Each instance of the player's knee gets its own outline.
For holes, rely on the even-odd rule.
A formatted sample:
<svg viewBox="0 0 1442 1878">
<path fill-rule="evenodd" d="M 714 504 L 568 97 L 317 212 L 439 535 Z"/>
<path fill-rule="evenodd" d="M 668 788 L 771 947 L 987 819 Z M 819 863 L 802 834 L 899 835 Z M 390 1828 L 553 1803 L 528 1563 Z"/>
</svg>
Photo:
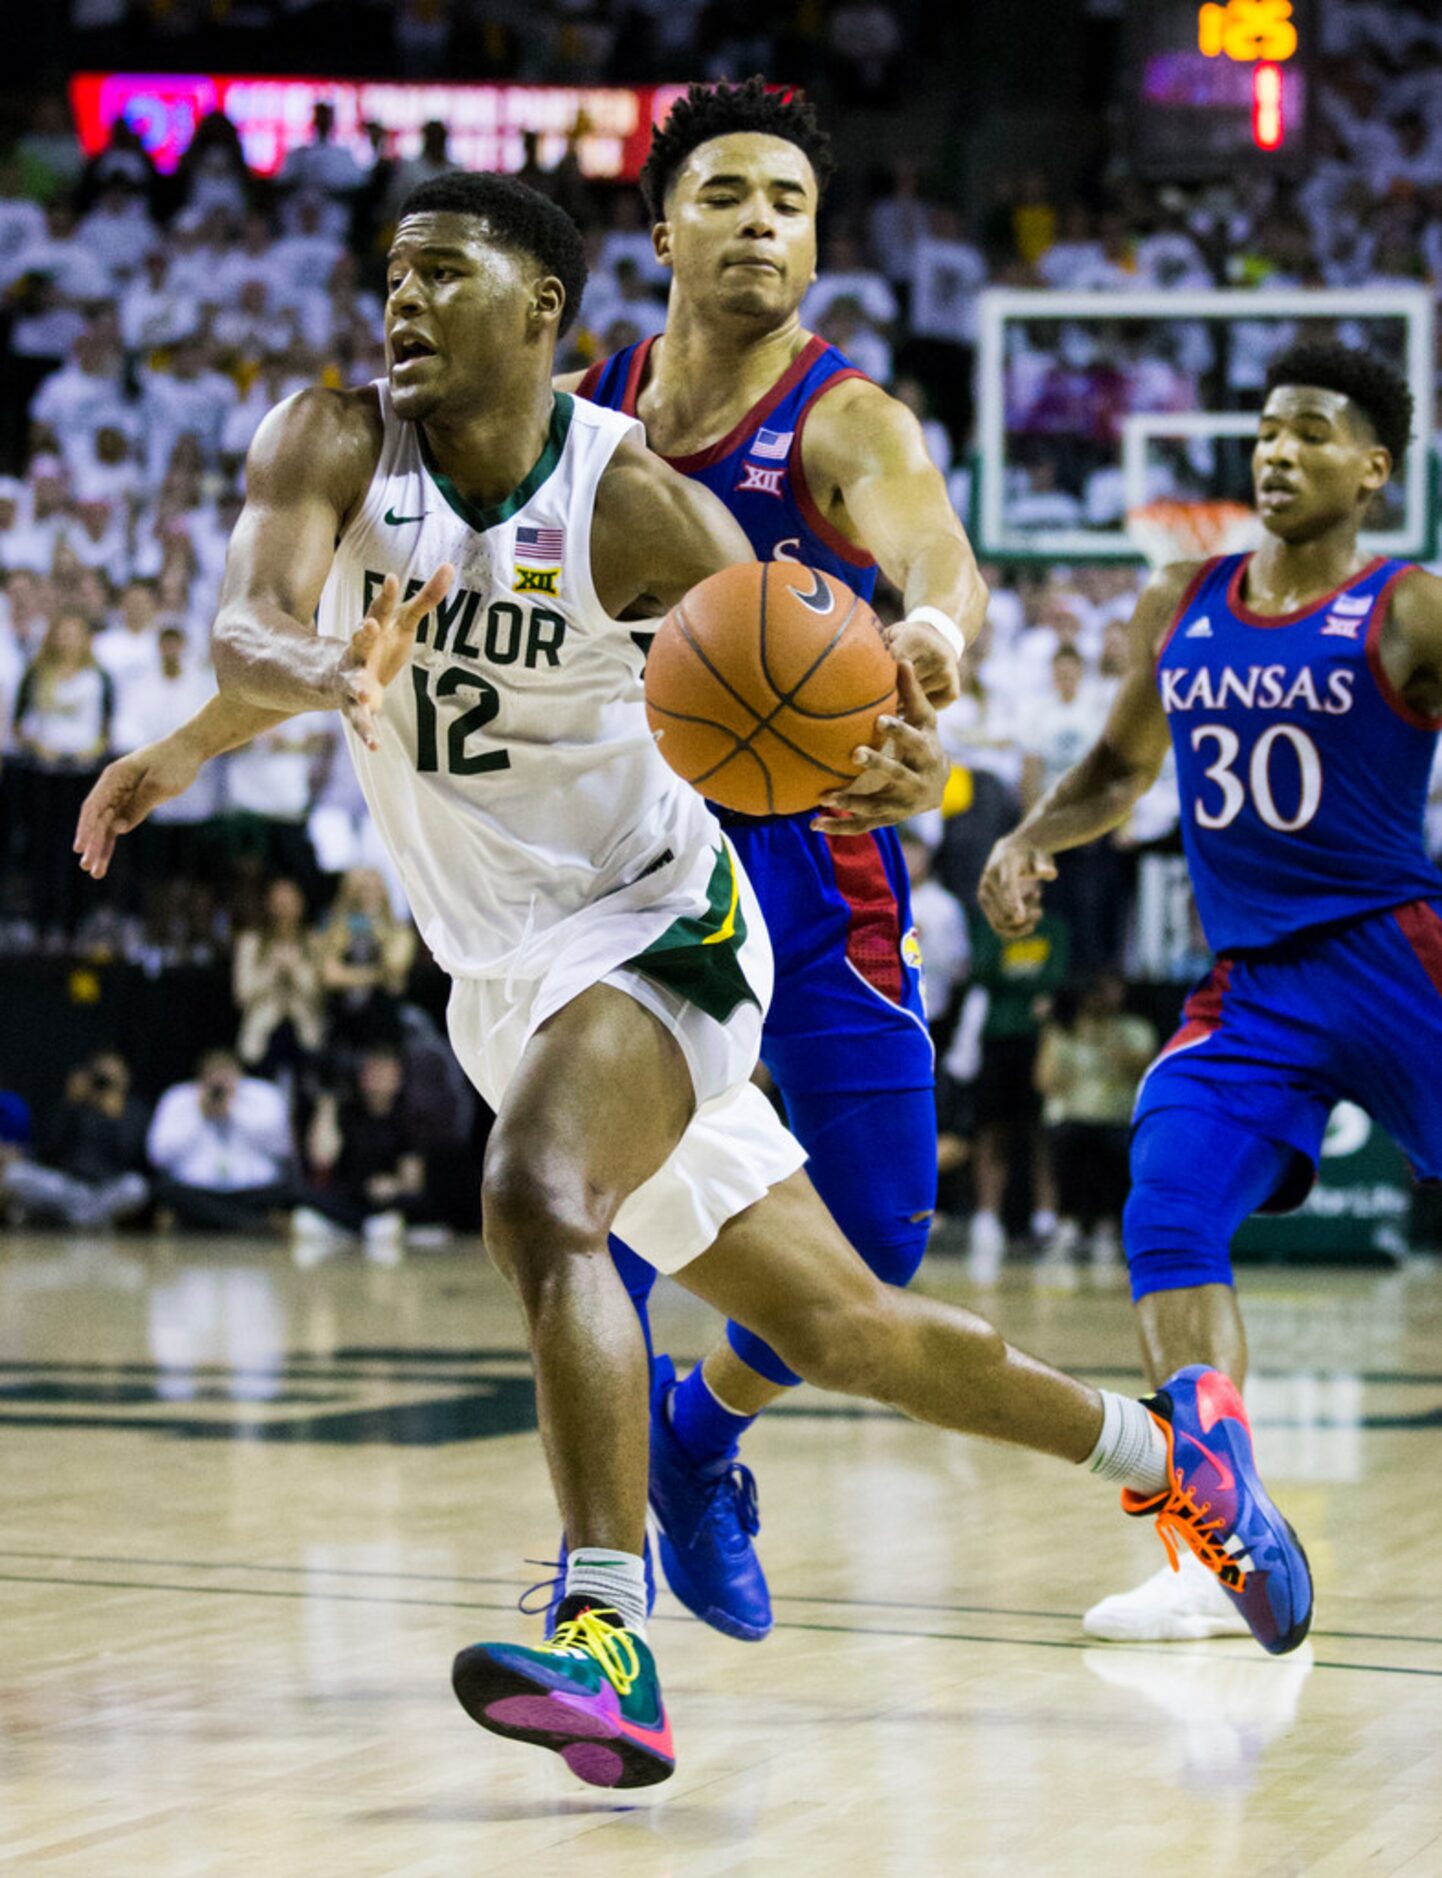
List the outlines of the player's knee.
<svg viewBox="0 0 1442 1878">
<path fill-rule="evenodd" d="M 811 1305 L 782 1327 L 779 1333 L 766 1332 L 778 1356 L 804 1381 L 833 1392 L 865 1396 L 876 1396 L 887 1367 L 882 1354 L 889 1332 L 890 1294 L 879 1284 L 869 1291 Z"/>
<path fill-rule="evenodd" d="M 1134 1301 L 1156 1291 L 1233 1282 L 1229 1232 L 1213 1219 L 1199 1213 L 1192 1196 L 1147 1182 L 1132 1188 L 1123 1213 L 1123 1236 Z"/>
<path fill-rule="evenodd" d="M 502 1272 L 523 1293 L 562 1257 L 592 1252 L 604 1246 L 607 1222 L 579 1174 L 530 1148 L 492 1136 L 482 1180 L 482 1230 L 487 1251 Z"/>
</svg>

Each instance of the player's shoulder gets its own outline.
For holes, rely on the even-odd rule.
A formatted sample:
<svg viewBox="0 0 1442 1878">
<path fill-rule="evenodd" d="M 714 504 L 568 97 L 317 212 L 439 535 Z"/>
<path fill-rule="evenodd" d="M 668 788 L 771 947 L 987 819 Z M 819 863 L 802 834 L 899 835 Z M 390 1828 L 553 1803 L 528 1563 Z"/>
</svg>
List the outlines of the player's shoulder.
<svg viewBox="0 0 1442 1878">
<path fill-rule="evenodd" d="M 1202 576 L 1214 563 L 1207 560 L 1184 560 L 1169 563 L 1154 569 L 1139 593 L 1130 628 L 1132 641 L 1144 651 L 1149 662 L 1156 658 L 1178 620 L 1185 601 Z"/>
<path fill-rule="evenodd" d="M 257 430 L 247 461 L 247 483 L 252 492 L 264 488 L 279 496 L 319 488 L 350 495 L 369 481 L 380 455 L 385 429 L 378 391 L 374 385 L 342 390 L 316 385 L 303 388 L 273 407 Z"/>
<path fill-rule="evenodd" d="M 1415 624 L 1435 629 L 1442 621 L 1442 577 L 1413 562 L 1398 570 L 1390 586 L 1390 610 L 1393 621 L 1405 627 Z"/>
<path fill-rule="evenodd" d="M 807 411 L 803 445 L 809 468 L 823 465 L 852 466 L 926 450 L 919 420 L 908 406 L 870 378 L 849 373 L 823 385 Z"/>
</svg>

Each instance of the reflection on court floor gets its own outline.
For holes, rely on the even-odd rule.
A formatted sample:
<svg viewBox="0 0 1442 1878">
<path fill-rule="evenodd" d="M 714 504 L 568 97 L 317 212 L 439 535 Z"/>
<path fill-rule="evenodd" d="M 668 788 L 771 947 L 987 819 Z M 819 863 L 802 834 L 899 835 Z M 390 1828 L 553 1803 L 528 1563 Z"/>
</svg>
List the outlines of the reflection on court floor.
<svg viewBox="0 0 1442 1878">
<path fill-rule="evenodd" d="M 1442 1417 L 1442 1282 L 1433 1274 L 1250 1274 L 1247 1305 L 1258 1374 L 1249 1391 L 1265 1465 L 1311 1550 L 1319 1588 L 1317 1628 L 1302 1654 L 1274 1662 L 1244 1643 L 1100 1648 L 1081 1637 L 1080 1611 L 1154 1568 L 1155 1543 L 1086 1479 L 1038 1458 L 940 1435 L 882 1410 L 802 1390 L 751 1437 L 778 1627 L 766 1646 L 737 1645 L 697 1625 L 663 1592 L 653 1629 L 681 1754 L 676 1780 L 635 1803 L 581 1789 L 555 1761 L 479 1733 L 452 1702 L 446 1676 L 453 1649 L 482 1635 L 526 1635 L 514 1602 L 554 1555 L 558 1527 L 542 1468 L 518 1314 L 476 1247 L 462 1247 L 389 1271 L 343 1263 L 300 1275 L 265 1245 L 11 1237 L 0 1256 L 0 1627 L 9 1767 L 0 1870 L 92 1873 L 460 1873 L 717 1874 L 1146 1873 L 1442 1870 L 1442 1821 L 1431 1793 L 1442 1740 L 1442 1616 L 1429 1481 Z M 1116 1295 L 1046 1295 L 1019 1281 L 995 1300 L 1004 1327 L 1023 1344 L 1113 1383 L 1135 1375 L 1129 1309 Z M 708 1314 L 670 1289 L 659 1310 L 663 1341 L 683 1356 L 708 1342 Z M 939 1293 L 967 1295 L 954 1267 L 939 1261 L 924 1278 Z"/>
</svg>

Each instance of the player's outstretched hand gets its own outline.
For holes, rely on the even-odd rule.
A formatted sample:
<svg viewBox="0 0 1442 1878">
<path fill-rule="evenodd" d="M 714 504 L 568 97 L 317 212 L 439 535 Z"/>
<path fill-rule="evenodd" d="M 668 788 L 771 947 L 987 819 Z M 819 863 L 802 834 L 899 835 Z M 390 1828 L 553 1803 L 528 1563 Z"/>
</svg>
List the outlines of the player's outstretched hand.
<svg viewBox="0 0 1442 1878">
<path fill-rule="evenodd" d="M 950 764 L 937 738 L 935 713 L 909 660 L 898 662 L 897 681 L 900 714 L 877 719 L 885 740 L 880 750 L 863 745 L 852 754 L 863 770 L 853 783 L 821 797 L 823 811 L 811 825 L 814 830 L 833 835 L 859 835 L 903 820 L 941 804 Z"/>
<path fill-rule="evenodd" d="M 134 830 L 158 805 L 183 793 L 194 780 L 202 762 L 199 754 L 172 734 L 108 764 L 82 804 L 73 845 L 82 869 L 98 881 L 106 875 L 118 838 Z"/>
<path fill-rule="evenodd" d="M 1050 854 L 1010 835 L 994 844 L 980 883 L 978 896 L 982 911 L 995 932 L 1002 937 L 1021 937 L 1034 930 L 1042 915 L 1042 884 L 1055 879 L 1058 871 Z"/>
<path fill-rule="evenodd" d="M 930 704 L 938 711 L 957 701 L 960 694 L 960 665 L 955 653 L 934 627 L 923 620 L 906 619 L 883 628 L 883 639 L 894 658 L 910 662 Z"/>
<path fill-rule="evenodd" d="M 400 604 L 400 582 L 393 573 L 387 576 L 373 606 L 351 639 L 340 666 L 341 693 L 340 710 L 371 751 L 379 747 L 378 722 L 385 690 L 408 662 L 419 622 L 448 593 L 455 569 L 444 563 L 409 601 Z"/>
</svg>

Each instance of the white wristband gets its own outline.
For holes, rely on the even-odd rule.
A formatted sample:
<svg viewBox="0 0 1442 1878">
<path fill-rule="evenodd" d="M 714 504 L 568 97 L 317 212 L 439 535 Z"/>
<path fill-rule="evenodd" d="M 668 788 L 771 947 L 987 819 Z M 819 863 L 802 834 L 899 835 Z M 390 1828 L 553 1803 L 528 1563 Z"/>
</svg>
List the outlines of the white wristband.
<svg viewBox="0 0 1442 1878">
<path fill-rule="evenodd" d="M 965 641 L 956 623 L 939 609 L 931 606 L 922 606 L 912 610 L 901 624 L 923 623 L 935 630 L 952 651 L 959 662 L 965 651 Z"/>
</svg>

